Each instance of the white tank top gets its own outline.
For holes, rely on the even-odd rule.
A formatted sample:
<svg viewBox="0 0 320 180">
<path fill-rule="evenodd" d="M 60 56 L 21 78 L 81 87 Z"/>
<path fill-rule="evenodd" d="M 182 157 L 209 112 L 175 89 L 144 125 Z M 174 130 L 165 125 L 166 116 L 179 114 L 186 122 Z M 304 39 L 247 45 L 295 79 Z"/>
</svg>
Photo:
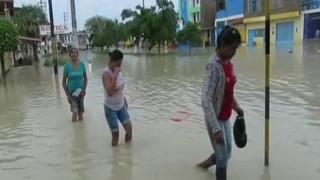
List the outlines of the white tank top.
<svg viewBox="0 0 320 180">
<path fill-rule="evenodd" d="M 123 93 L 125 85 L 125 82 L 122 73 L 120 72 L 117 78 L 117 85 L 116 85 L 118 90 L 113 96 L 109 96 L 105 89 L 104 92 L 105 96 L 105 100 L 104 104 L 109 108 L 112 110 L 117 111 L 121 109 L 125 104 L 124 97 L 124 93 Z M 113 72 L 108 68 L 106 68 L 104 72 L 106 72 L 110 75 L 113 76 L 116 74 Z"/>
</svg>

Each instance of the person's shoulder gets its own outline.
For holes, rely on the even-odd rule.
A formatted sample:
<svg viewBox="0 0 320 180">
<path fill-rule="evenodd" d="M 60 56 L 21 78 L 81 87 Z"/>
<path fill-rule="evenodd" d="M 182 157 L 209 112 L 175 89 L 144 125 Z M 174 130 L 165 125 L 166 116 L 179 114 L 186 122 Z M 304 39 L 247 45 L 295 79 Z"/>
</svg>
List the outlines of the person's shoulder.
<svg viewBox="0 0 320 180">
<path fill-rule="evenodd" d="M 220 62 L 219 58 L 218 58 L 215 56 L 213 56 L 207 64 L 206 66 L 206 70 L 211 70 L 212 71 L 217 68 L 220 64 Z"/>
<path fill-rule="evenodd" d="M 105 68 L 102 73 L 102 77 L 106 77 L 104 78 L 110 77 L 110 72 L 108 68 Z"/>
<path fill-rule="evenodd" d="M 81 66 L 84 66 L 85 68 L 86 64 L 85 61 L 81 60 L 80 61 Z"/>
<path fill-rule="evenodd" d="M 72 63 L 68 62 L 64 65 L 65 70 L 66 69 L 70 68 L 71 64 Z"/>
</svg>

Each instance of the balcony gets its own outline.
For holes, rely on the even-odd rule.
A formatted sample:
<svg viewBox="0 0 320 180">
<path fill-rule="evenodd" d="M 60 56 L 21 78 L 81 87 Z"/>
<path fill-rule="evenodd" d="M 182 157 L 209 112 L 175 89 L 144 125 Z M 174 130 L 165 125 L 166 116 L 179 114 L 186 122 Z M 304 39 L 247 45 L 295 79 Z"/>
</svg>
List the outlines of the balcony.
<svg viewBox="0 0 320 180">
<path fill-rule="evenodd" d="M 271 0 L 271 14 L 285 13 L 286 12 L 300 11 L 300 0 Z M 246 0 L 245 3 L 245 17 L 252 17 L 263 16 L 264 14 L 265 5 L 265 1 L 263 0 Z"/>
</svg>

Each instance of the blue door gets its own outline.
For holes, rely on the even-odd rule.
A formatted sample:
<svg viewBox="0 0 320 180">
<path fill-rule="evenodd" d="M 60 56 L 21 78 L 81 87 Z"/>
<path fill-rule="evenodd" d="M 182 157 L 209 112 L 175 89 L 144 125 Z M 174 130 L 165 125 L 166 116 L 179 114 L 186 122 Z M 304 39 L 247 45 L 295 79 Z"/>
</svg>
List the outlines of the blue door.
<svg viewBox="0 0 320 180">
<path fill-rule="evenodd" d="M 263 37 L 264 39 L 265 35 L 265 29 L 252 29 L 254 30 L 249 30 L 248 42 L 248 46 L 255 46 L 256 44 L 256 38 L 259 37 Z"/>
<path fill-rule="evenodd" d="M 256 30 L 249 30 L 248 42 L 248 46 L 254 46 L 255 44 Z"/>
<path fill-rule="evenodd" d="M 294 43 L 294 22 L 292 21 L 290 22 L 277 23 L 276 30 L 276 37 L 277 45 L 279 45 L 284 46 L 288 48 L 292 47 Z"/>
</svg>

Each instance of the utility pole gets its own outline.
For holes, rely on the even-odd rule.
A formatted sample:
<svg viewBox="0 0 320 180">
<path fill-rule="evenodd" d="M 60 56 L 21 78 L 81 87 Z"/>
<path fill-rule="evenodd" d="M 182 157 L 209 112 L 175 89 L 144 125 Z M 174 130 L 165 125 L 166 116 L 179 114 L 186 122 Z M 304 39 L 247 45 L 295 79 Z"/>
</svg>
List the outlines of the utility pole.
<svg viewBox="0 0 320 180">
<path fill-rule="evenodd" d="M 143 0 L 143 8 L 145 8 L 145 0 Z"/>
<path fill-rule="evenodd" d="M 70 0 L 71 10 L 72 27 L 72 37 L 73 47 L 74 45 L 77 49 L 78 47 L 78 41 L 77 26 L 76 13 L 75 0 Z"/>
<path fill-rule="evenodd" d="M 270 91 L 270 0 L 265 0 L 265 166 L 269 166 L 269 158 L 270 140 Z"/>
<path fill-rule="evenodd" d="M 64 24 L 65 28 L 69 29 L 68 17 L 69 17 L 68 13 L 66 12 L 64 12 L 63 15 L 64 20 Z M 68 38 L 67 36 L 69 36 L 69 33 L 68 35 L 64 35 L 64 43 L 67 44 L 69 43 Z"/>
<path fill-rule="evenodd" d="M 54 30 L 54 22 L 53 13 L 52 0 L 48 0 L 49 2 L 49 11 L 50 21 L 51 37 L 52 48 L 53 56 L 54 68 L 54 72 L 57 76 L 58 72 L 58 66 L 57 55 L 57 51 L 56 40 Z"/>
</svg>

